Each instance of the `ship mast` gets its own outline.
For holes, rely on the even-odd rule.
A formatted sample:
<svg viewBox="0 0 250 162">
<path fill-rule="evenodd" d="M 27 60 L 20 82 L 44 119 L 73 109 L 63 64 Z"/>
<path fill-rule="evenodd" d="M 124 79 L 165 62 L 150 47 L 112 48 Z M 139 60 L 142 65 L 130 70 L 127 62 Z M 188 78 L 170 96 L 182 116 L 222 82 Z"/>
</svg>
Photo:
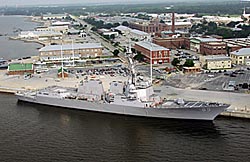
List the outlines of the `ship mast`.
<svg viewBox="0 0 250 162">
<path fill-rule="evenodd" d="M 74 58 L 75 60 L 74 51 L 74 43 L 73 42 L 74 40 L 72 38 L 72 51 L 73 63 L 73 68 L 75 65 L 75 61 Z"/>
<path fill-rule="evenodd" d="M 153 49 L 152 44 L 152 40 L 151 38 L 150 45 L 151 45 L 150 52 L 150 79 L 151 85 L 153 81 L 152 76 L 153 67 L 152 66 L 152 57 L 153 53 L 152 55 Z"/>
<path fill-rule="evenodd" d="M 64 80 L 64 75 L 63 62 L 63 52 L 62 41 L 61 43 L 61 68 L 62 72 L 61 70 L 62 77 Z"/>
<path fill-rule="evenodd" d="M 131 76 L 132 78 L 131 77 L 132 84 L 136 85 L 136 78 L 135 65 L 133 59 L 133 54 L 131 48 L 130 37 L 128 41 L 128 46 L 127 55 L 129 63 L 129 67 L 131 72 Z"/>
</svg>

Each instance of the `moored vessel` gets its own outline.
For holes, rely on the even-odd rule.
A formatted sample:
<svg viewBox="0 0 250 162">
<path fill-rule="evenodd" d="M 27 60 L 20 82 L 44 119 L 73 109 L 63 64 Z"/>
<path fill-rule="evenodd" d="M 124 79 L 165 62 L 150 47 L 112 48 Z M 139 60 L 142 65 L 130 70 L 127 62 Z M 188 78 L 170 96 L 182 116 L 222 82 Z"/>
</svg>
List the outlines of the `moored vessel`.
<svg viewBox="0 0 250 162">
<path fill-rule="evenodd" d="M 140 76 L 136 76 L 136 74 L 132 59 L 130 59 L 130 74 L 128 79 L 126 82 L 118 81 L 114 81 L 110 83 L 109 90 L 105 91 L 103 85 L 102 81 L 92 79 L 84 81 L 80 84 L 78 88 L 71 88 L 55 86 L 48 87 L 37 91 L 29 91 L 17 92 L 16 95 L 20 101 L 24 101 L 37 104 L 41 104 L 60 107 L 92 111 L 125 115 L 160 118 L 188 119 L 201 120 L 212 120 L 231 105 L 227 104 L 211 102 L 193 101 L 186 101 L 182 99 L 170 100 L 161 97 L 154 92 L 152 82 L 149 81 Z"/>
</svg>

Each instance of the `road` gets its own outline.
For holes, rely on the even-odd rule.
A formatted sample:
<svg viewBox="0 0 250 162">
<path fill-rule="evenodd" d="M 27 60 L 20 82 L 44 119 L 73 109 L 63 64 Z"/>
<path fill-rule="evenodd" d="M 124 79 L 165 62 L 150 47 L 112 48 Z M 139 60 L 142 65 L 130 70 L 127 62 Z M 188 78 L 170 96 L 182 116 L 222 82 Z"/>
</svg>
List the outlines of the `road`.
<svg viewBox="0 0 250 162">
<path fill-rule="evenodd" d="M 115 47 L 109 42 L 103 38 L 98 34 L 91 30 L 92 26 L 93 27 L 92 25 L 87 23 L 84 21 L 73 15 L 70 15 L 71 18 L 76 20 L 76 21 L 80 23 L 84 26 L 85 25 L 87 25 L 87 28 L 85 30 L 87 34 L 91 35 L 91 37 L 95 39 L 98 43 L 99 42 L 106 48 L 111 52 L 112 52 L 116 49 L 118 48 Z M 127 59 L 125 55 L 125 54 L 120 52 L 119 55 L 119 57 L 124 61 L 122 62 L 127 63 Z"/>
</svg>

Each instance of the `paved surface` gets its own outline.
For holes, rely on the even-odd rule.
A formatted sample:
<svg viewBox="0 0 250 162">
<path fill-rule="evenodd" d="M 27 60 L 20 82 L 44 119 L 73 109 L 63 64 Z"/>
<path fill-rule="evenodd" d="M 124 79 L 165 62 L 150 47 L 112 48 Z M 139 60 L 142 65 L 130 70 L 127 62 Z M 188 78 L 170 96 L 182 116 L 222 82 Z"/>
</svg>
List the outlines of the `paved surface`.
<svg viewBox="0 0 250 162">
<path fill-rule="evenodd" d="M 230 81 L 235 81 L 236 83 L 236 85 L 244 83 L 246 83 L 250 84 L 250 70 L 246 70 L 245 69 L 244 74 L 236 74 L 236 77 L 231 77 L 228 75 L 224 75 L 224 73 L 215 73 L 195 74 L 188 74 L 184 75 L 180 74 L 175 74 L 168 77 L 167 82 L 168 84 L 173 86 L 176 87 L 183 88 L 190 87 L 195 89 L 204 88 L 208 89 L 209 90 L 219 90 L 219 91 L 223 90 L 222 86 L 224 83 L 228 83 Z M 239 92 L 244 92 L 243 88 L 242 90 L 241 88 Z"/>
<path fill-rule="evenodd" d="M 174 99 L 181 98 L 189 100 L 197 100 L 215 102 L 221 102 L 231 104 L 231 105 L 230 109 L 237 110 L 246 110 L 244 109 L 250 110 L 250 95 L 248 94 L 234 93 L 228 92 L 208 91 L 199 90 L 187 89 L 181 89 L 168 86 L 155 86 L 155 90 L 161 91 L 160 92 L 161 95 L 171 99 Z"/>
</svg>

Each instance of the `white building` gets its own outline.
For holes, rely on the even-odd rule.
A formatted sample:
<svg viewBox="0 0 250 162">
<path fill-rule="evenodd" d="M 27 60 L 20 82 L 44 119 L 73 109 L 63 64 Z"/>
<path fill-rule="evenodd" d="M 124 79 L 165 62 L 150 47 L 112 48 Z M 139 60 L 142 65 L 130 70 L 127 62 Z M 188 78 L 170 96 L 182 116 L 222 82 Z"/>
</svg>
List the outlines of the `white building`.
<svg viewBox="0 0 250 162">
<path fill-rule="evenodd" d="M 130 32 L 131 30 L 132 29 L 126 26 L 121 25 L 113 29 L 120 31 L 123 35 L 128 35 Z"/>
<path fill-rule="evenodd" d="M 130 32 L 131 37 L 135 39 L 138 39 L 139 41 L 144 40 L 146 40 L 150 38 L 150 34 L 136 29 L 132 29 Z"/>
<path fill-rule="evenodd" d="M 55 21 L 57 22 L 52 22 L 51 25 L 54 26 L 67 26 L 71 25 L 71 22 L 61 21 Z"/>
<path fill-rule="evenodd" d="M 105 36 L 105 35 L 111 37 L 109 36 L 114 35 L 116 37 L 120 34 L 117 32 L 107 31 L 109 32 L 105 32 L 101 33 Z"/>
<path fill-rule="evenodd" d="M 200 59 L 202 67 L 209 70 L 216 70 L 229 69 L 233 66 L 230 65 L 232 65 L 232 61 L 231 61 L 230 57 L 223 55 L 211 55 L 207 56 L 201 56 Z"/>
<path fill-rule="evenodd" d="M 131 38 L 138 39 L 139 41 L 143 40 L 148 39 L 150 38 L 150 34 L 136 29 L 132 29 L 128 27 L 120 25 L 121 26 L 119 26 L 113 29 L 120 31 L 122 34 Z"/>
<path fill-rule="evenodd" d="M 38 27 L 37 26 L 36 31 L 52 31 L 56 32 L 67 33 L 68 29 L 69 31 L 69 26 L 65 25 L 67 26 L 56 26 L 42 27 Z"/>
<path fill-rule="evenodd" d="M 241 49 L 240 49 L 236 51 L 231 52 L 230 55 L 233 64 L 246 65 L 250 65 L 250 48 L 243 48 Z"/>
<path fill-rule="evenodd" d="M 243 20 L 240 16 L 238 17 L 228 17 L 214 16 L 203 16 L 202 18 L 208 22 L 224 23 L 226 23 L 226 24 L 233 21 L 234 22 L 243 22 Z"/>
<path fill-rule="evenodd" d="M 45 40 L 52 39 L 61 39 L 62 37 L 62 33 L 53 31 L 23 31 L 18 35 L 20 38 L 31 39 Z"/>
<path fill-rule="evenodd" d="M 54 14 L 48 13 L 50 14 L 46 14 L 42 15 L 41 19 L 44 20 L 50 20 L 61 19 L 59 20 L 63 19 L 66 19 L 67 15 L 65 14 Z"/>
</svg>

